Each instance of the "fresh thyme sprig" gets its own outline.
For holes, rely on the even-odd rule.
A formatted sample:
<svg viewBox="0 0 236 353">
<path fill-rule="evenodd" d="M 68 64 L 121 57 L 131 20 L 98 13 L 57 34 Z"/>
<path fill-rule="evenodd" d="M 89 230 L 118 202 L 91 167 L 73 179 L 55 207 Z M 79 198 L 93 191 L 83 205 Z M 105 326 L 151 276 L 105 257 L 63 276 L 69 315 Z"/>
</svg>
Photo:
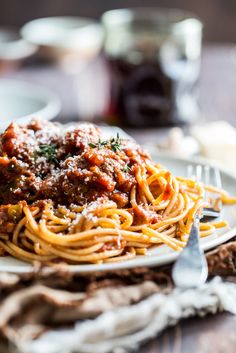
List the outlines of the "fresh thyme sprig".
<svg viewBox="0 0 236 353">
<path fill-rule="evenodd" d="M 131 171 L 131 169 L 127 163 L 126 163 L 123 169 L 124 172 L 126 173 L 130 171 Z"/>
<path fill-rule="evenodd" d="M 45 157 L 45 159 L 49 162 L 58 163 L 58 160 L 56 154 L 56 150 L 57 148 L 55 144 L 43 144 L 39 146 L 39 150 L 37 151 L 35 151 L 34 156 L 35 159 L 39 157 Z"/>
<path fill-rule="evenodd" d="M 98 147 L 97 146 L 96 144 L 92 143 L 88 143 L 89 147 L 94 148 Z"/>
<path fill-rule="evenodd" d="M 103 141 L 99 138 L 98 142 L 96 144 L 94 143 L 88 143 L 88 145 L 92 148 L 96 148 L 96 146 L 99 150 L 100 149 L 107 145 L 107 141 Z"/>
<path fill-rule="evenodd" d="M 121 144 L 121 140 L 119 134 L 120 133 L 117 133 L 117 137 L 116 138 L 112 138 L 110 141 L 111 149 L 115 152 L 116 152 L 120 151 L 122 146 Z"/>
<path fill-rule="evenodd" d="M 92 148 L 96 148 L 101 149 L 105 146 L 109 147 L 115 152 L 121 151 L 122 147 L 121 140 L 118 132 L 116 138 L 112 138 L 109 140 L 105 140 L 103 141 L 99 138 L 98 142 L 88 143 L 88 145 Z"/>
</svg>

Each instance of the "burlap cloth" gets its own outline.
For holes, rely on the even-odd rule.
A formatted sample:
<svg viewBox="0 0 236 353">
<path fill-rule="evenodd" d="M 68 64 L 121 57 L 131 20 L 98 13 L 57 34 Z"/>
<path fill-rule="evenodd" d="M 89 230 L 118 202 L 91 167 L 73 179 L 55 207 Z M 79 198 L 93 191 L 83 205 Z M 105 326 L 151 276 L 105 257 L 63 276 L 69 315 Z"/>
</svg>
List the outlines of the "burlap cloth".
<svg viewBox="0 0 236 353">
<path fill-rule="evenodd" d="M 233 282 L 236 277 L 236 239 L 230 242 L 221 246 L 207 254 L 209 269 L 209 280 L 207 284 L 196 290 L 183 291 L 173 288 L 171 277 L 171 266 L 160 268 L 143 268 L 85 275 L 69 273 L 63 268 L 58 271 L 36 268 L 33 274 L 19 275 L 0 273 L 0 343 L 0 352 L 48 353 L 91 352 L 127 352 L 135 348 L 144 341 L 154 336 L 166 327 L 175 324 L 180 318 L 226 310 L 236 314 L 236 286 Z"/>
</svg>

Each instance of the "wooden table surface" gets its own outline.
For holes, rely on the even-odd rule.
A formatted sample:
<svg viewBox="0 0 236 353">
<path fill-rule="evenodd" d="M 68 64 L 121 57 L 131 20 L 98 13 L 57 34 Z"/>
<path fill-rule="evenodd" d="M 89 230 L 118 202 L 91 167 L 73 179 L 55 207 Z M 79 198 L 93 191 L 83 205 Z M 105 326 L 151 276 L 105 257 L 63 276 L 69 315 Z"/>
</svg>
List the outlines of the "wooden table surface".
<svg viewBox="0 0 236 353">
<path fill-rule="evenodd" d="M 236 328 L 236 317 L 225 313 L 212 316 L 208 316 L 204 318 L 195 318 L 184 320 L 174 328 L 170 328 L 164 331 L 160 336 L 145 344 L 136 352 L 141 353 L 219 353 L 228 353 L 235 352 L 236 340 L 235 330 Z M 223 46 L 208 46 L 203 49 L 202 70 L 199 84 L 200 92 L 200 103 L 204 119 L 209 120 L 220 119 L 224 119 L 236 126 L 236 46 L 225 45 Z M 45 66 L 32 66 L 23 68 L 4 76 L 41 84 L 50 88 L 58 94 L 62 101 L 63 107 L 59 120 L 63 122 L 78 119 L 77 97 L 79 101 L 80 93 L 75 94 L 73 77 L 60 71 L 58 68 Z M 153 142 L 162 137 L 166 132 L 165 128 L 161 130 L 152 128 L 139 130 L 129 129 L 128 132 L 140 143 Z M 99 87 L 94 88 L 99 91 Z"/>
</svg>

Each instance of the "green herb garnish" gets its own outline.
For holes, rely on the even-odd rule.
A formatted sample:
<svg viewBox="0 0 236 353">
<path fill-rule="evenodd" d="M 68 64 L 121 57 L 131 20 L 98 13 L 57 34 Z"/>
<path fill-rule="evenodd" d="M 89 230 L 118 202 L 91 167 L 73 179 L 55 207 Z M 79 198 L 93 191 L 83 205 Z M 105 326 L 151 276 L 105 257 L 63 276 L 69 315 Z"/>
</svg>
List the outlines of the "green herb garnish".
<svg viewBox="0 0 236 353">
<path fill-rule="evenodd" d="M 117 137 L 109 140 L 106 140 L 102 141 L 99 137 L 98 142 L 94 143 L 88 143 L 88 145 L 92 148 L 96 148 L 101 149 L 105 146 L 109 147 L 115 152 L 116 152 L 120 151 L 122 146 L 121 145 L 121 140 L 119 136 L 119 133 L 117 133 Z"/>
<path fill-rule="evenodd" d="M 96 148 L 96 144 L 90 143 L 87 144 L 92 148 Z"/>
<path fill-rule="evenodd" d="M 116 152 L 120 151 L 122 146 L 121 144 L 121 140 L 119 134 L 120 133 L 117 133 L 117 137 L 116 138 L 112 138 L 110 141 L 110 145 L 112 150 L 115 152 Z"/>
<path fill-rule="evenodd" d="M 107 145 L 107 141 L 101 141 L 100 137 L 97 144 L 98 149 L 100 149 Z"/>
<path fill-rule="evenodd" d="M 128 164 L 125 164 L 124 169 L 123 167 L 123 171 L 127 173 L 127 172 L 131 171 L 131 169 Z"/>
<path fill-rule="evenodd" d="M 49 162 L 58 163 L 58 160 L 56 154 L 56 145 L 52 144 L 44 144 L 39 146 L 39 150 L 34 153 L 34 156 L 35 158 L 40 157 L 45 157 L 45 159 Z"/>
<path fill-rule="evenodd" d="M 88 144 L 91 148 L 95 148 L 97 147 L 98 149 L 102 149 L 103 147 L 107 145 L 108 142 L 107 141 L 103 141 L 99 138 L 98 142 L 96 144 L 94 143 L 88 143 Z"/>
</svg>

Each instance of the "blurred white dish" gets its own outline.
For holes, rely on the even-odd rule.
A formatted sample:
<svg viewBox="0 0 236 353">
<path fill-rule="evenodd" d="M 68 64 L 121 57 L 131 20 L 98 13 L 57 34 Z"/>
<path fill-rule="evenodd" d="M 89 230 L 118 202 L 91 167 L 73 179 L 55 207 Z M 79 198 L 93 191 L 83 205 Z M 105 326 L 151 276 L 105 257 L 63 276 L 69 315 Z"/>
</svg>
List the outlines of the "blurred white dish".
<svg viewBox="0 0 236 353">
<path fill-rule="evenodd" d="M 49 17 L 47 18 L 41 18 L 31 21 L 24 25 L 21 31 L 22 37 L 31 43 L 41 46 L 41 53 L 52 58 L 60 61 L 69 55 L 77 55 L 82 59 L 89 59 L 95 56 L 101 49 L 103 41 L 103 30 L 101 25 L 97 22 L 90 19 L 79 17 Z"/>
<path fill-rule="evenodd" d="M 25 58 L 35 53 L 37 49 L 37 46 L 28 42 L 23 39 L 17 31 L 11 28 L 6 28 L 2 27 L 4 28 L 0 28 L 0 59 L 9 60 L 20 60 Z"/>
<path fill-rule="evenodd" d="M 12 80 L 0 79 L 0 131 L 4 130 L 12 121 L 16 121 L 20 123 L 25 123 L 34 118 L 43 118 L 49 120 L 57 116 L 61 108 L 61 104 L 57 96 L 49 90 L 43 87 L 22 82 Z"/>
<path fill-rule="evenodd" d="M 33 44 L 28 42 L 22 38 L 17 30 L 10 28 L 0 27 L 0 73 L 4 73 L 12 70 L 18 67 L 21 62 L 25 59 L 35 54 L 38 48 L 37 46 Z"/>
</svg>

